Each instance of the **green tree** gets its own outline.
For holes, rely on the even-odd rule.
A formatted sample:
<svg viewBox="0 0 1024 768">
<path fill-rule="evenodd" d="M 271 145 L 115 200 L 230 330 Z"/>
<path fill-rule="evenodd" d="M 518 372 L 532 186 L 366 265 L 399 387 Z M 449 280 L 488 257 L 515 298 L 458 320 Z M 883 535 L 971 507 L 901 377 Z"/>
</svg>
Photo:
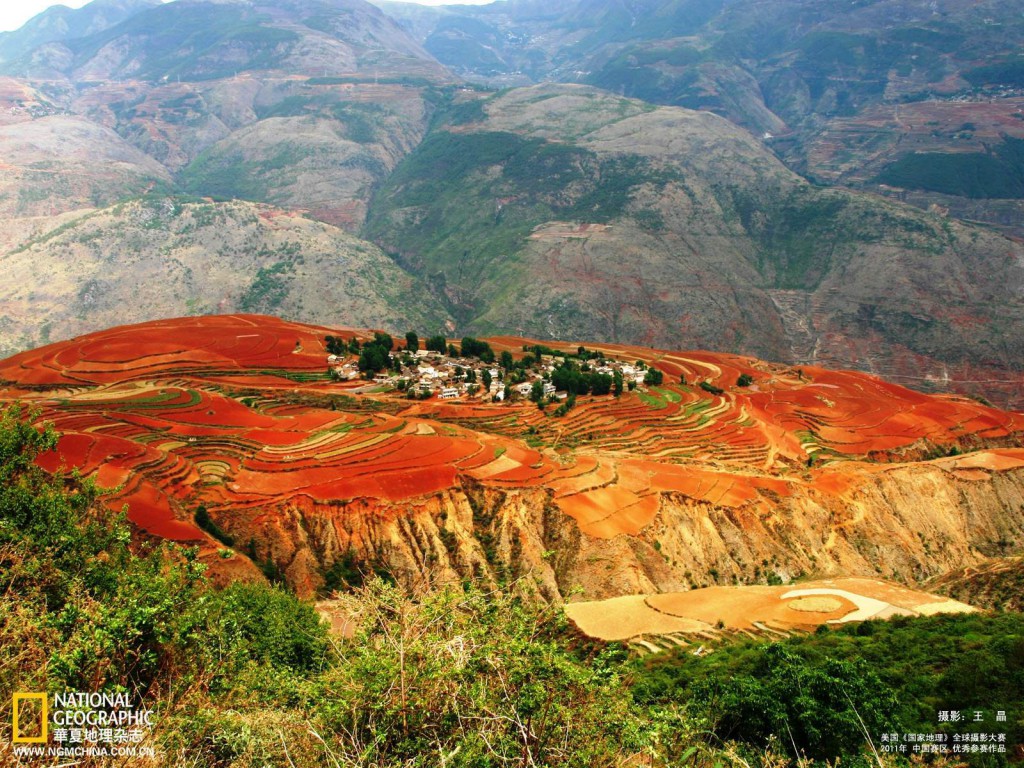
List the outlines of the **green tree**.
<svg viewBox="0 0 1024 768">
<path fill-rule="evenodd" d="M 406 349 L 411 352 L 415 352 L 419 350 L 419 339 L 417 334 L 413 331 L 409 331 L 405 334 L 406 344 Z"/>
<path fill-rule="evenodd" d="M 651 386 L 657 386 L 662 384 L 663 380 L 663 373 L 658 369 L 651 367 L 646 372 L 644 378 L 644 384 Z"/>
<path fill-rule="evenodd" d="M 471 356 L 478 357 L 485 362 L 489 363 L 494 361 L 495 356 L 488 342 L 467 336 L 462 339 L 461 346 L 462 354 L 466 356 Z"/>
<path fill-rule="evenodd" d="M 424 347 L 428 350 L 442 354 L 446 351 L 446 347 L 447 343 L 445 337 L 440 335 L 429 336 Z"/>
<path fill-rule="evenodd" d="M 511 370 L 514 366 L 514 360 L 510 351 L 506 350 L 501 352 L 500 359 L 500 365 L 506 372 Z"/>
<path fill-rule="evenodd" d="M 533 402 L 538 403 L 543 399 L 543 385 L 541 381 L 537 380 L 532 383 L 529 399 Z"/>
<path fill-rule="evenodd" d="M 328 353 L 340 356 L 346 354 L 348 349 L 348 345 L 342 337 L 336 337 L 328 334 L 325 338 L 325 345 Z"/>
<path fill-rule="evenodd" d="M 611 391 L 613 383 L 613 376 L 601 373 L 591 373 L 589 379 L 592 393 L 595 395 L 606 395 Z"/>
<path fill-rule="evenodd" d="M 486 597 L 475 587 L 445 590 L 413 600 L 397 588 L 372 581 L 359 594 L 358 622 L 351 639 L 343 640 L 340 649 L 346 661 L 329 669 L 319 685 L 326 731 L 341 734 L 348 765 L 413 766 L 543 766 L 557 768 L 628 765 L 640 754 L 663 750 L 622 689 L 616 670 L 620 651 L 602 651 L 581 659 L 554 639 L 568 628 L 564 614 L 556 606 L 538 608 L 509 594 Z"/>
<path fill-rule="evenodd" d="M 376 373 L 388 367 L 390 359 L 384 348 L 374 343 L 370 343 L 363 347 L 359 357 L 358 366 L 359 370 L 365 374 L 371 374 Z"/>
<path fill-rule="evenodd" d="M 871 734 L 896 730 L 899 725 L 892 716 L 898 709 L 898 699 L 865 662 L 829 659 L 819 664 L 810 664 L 780 643 L 766 648 L 753 674 L 734 676 L 727 680 L 717 677 L 698 683 L 694 688 L 695 697 L 709 705 L 719 718 L 714 730 L 724 739 L 736 739 L 763 746 L 773 734 L 784 744 L 793 742 L 801 752 L 815 759 L 833 759 L 836 755 L 858 753 L 865 740 L 865 729 Z"/>
<path fill-rule="evenodd" d="M 387 352 L 389 352 L 393 349 L 394 343 L 393 339 L 389 334 L 382 332 L 375 332 L 373 343 L 379 346 Z"/>
<path fill-rule="evenodd" d="M 613 395 L 616 397 L 620 397 L 623 391 L 623 387 L 624 381 L 623 376 L 620 370 L 617 369 L 613 371 Z"/>
</svg>

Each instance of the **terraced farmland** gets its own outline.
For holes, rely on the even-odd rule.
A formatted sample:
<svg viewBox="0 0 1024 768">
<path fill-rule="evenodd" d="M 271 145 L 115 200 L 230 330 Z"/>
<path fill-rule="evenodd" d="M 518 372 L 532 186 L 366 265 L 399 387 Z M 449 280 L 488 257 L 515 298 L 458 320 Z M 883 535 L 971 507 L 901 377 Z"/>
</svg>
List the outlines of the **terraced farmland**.
<svg viewBox="0 0 1024 768">
<path fill-rule="evenodd" d="M 573 604 L 567 608 L 568 615 L 586 635 L 600 639 L 626 641 L 641 653 L 657 651 L 674 645 L 702 647 L 731 635 L 776 639 L 800 632 L 812 631 L 823 624 L 836 624 L 897 616 L 920 616 L 941 613 L 965 613 L 977 610 L 962 602 L 909 589 L 884 581 L 859 577 L 807 582 L 786 586 L 713 587 L 680 593 L 627 597 Z"/>
<path fill-rule="evenodd" d="M 333 382 L 327 376 L 325 335 L 372 339 L 370 331 L 319 328 L 266 317 L 234 315 L 161 321 L 119 328 L 26 352 L 0 363 L 0 401 L 25 401 L 63 434 L 57 452 L 44 458 L 47 469 L 77 468 L 113 490 L 108 503 L 127 506 L 129 519 L 149 535 L 197 543 L 214 570 L 252 571 L 250 561 L 272 563 L 303 591 L 323 585 L 322 573 L 350 553 L 433 579 L 494 572 L 518 559 L 547 571 L 553 595 L 586 569 L 578 553 L 602 541 L 618 548 L 623 536 L 645 541 L 646 583 L 680 584 L 697 565 L 698 534 L 688 544 L 695 552 L 660 553 L 667 565 L 654 566 L 656 532 L 672 526 L 670 506 L 747 519 L 746 529 L 772 532 L 781 509 L 805 497 L 830 510 L 878 474 L 918 461 L 958 482 L 986 482 L 1024 467 L 1024 417 L 961 398 L 922 395 L 863 374 L 781 366 L 736 356 L 612 346 L 598 347 L 608 358 L 642 362 L 663 372 L 665 384 L 615 396 L 584 396 L 562 417 L 525 402 L 407 400 L 393 392 L 357 393 L 362 382 Z M 823 552 L 835 547 L 835 536 L 856 528 L 857 514 L 833 513 L 829 529 L 821 531 Z M 193 521 L 200 506 L 233 541 L 233 552 Z M 635 585 L 619 581 L 590 585 L 591 596 L 635 590 Z M 495 351 L 521 351 L 526 339 L 491 339 Z M 855 562 L 843 553 L 829 568 Z M 732 575 L 753 571 L 754 557 Z"/>
</svg>

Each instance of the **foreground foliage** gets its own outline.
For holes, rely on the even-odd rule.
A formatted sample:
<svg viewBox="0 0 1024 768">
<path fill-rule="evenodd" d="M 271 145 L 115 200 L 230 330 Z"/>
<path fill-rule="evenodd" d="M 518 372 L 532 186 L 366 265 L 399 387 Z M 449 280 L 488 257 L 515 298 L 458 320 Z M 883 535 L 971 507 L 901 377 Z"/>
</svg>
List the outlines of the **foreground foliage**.
<svg viewBox="0 0 1024 768">
<path fill-rule="evenodd" d="M 416 597 L 378 576 L 330 602 L 330 614 L 348 629 L 332 633 L 314 607 L 262 582 L 213 590 L 191 550 L 134 542 L 123 516 L 104 510 L 98 489 L 77 477 L 50 477 L 32 459 L 56 445 L 56 434 L 30 426 L 30 415 L 13 406 L 0 414 L 0 699 L 8 703 L 15 691 L 121 691 L 156 714 L 146 742 L 156 757 L 134 759 L 132 765 L 248 768 L 257 766 L 355 768 L 490 766 L 776 768 L 813 759 L 879 765 L 867 756 L 867 735 L 898 729 L 928 730 L 933 710 L 998 705 L 1013 717 L 1006 729 L 1011 744 L 1021 739 L 1024 703 L 1024 619 L 1017 615 L 952 617 L 862 624 L 771 645 L 736 643 L 699 658 L 683 652 L 660 654 L 643 664 L 631 663 L 620 646 L 593 644 L 572 633 L 561 610 L 516 599 L 513 588 L 489 594 L 469 584 Z M 34 764 L 12 753 L 10 716 L 0 718 L 0 764 Z M 972 765 L 1004 765 L 1001 756 L 975 761 Z"/>
<path fill-rule="evenodd" d="M 684 746 L 685 720 L 674 712 L 646 720 L 621 680 L 622 652 L 566 645 L 567 627 L 559 611 L 535 607 L 506 594 L 484 594 L 469 585 L 416 600 L 379 578 L 335 602 L 354 628 L 349 638 L 333 637 L 316 611 L 280 589 L 261 584 L 235 584 L 219 592 L 210 587 L 192 553 L 168 545 L 133 547 L 125 519 L 104 510 L 96 488 L 78 478 L 50 478 L 32 463 L 37 454 L 55 447 L 55 433 L 33 429 L 23 411 L 10 407 L 0 419 L 0 557 L 5 589 L 0 598 L 0 700 L 10 701 L 13 691 L 122 691 L 157 711 L 150 739 L 157 755 L 153 763 L 199 766 L 578 766 L 667 765 Z M 0 749 L 10 750 L 10 719 L 0 724 Z"/>
<path fill-rule="evenodd" d="M 683 700 L 707 715 L 713 731 L 722 739 L 733 739 L 759 750 L 777 739 L 789 754 L 854 762 L 869 737 L 880 750 L 882 733 L 946 733 L 950 745 L 963 734 L 1005 733 L 1008 753 L 963 756 L 971 765 L 1000 766 L 1014 758 L 1015 745 L 1024 744 L 1024 615 L 964 614 L 861 622 L 772 643 L 749 641 L 734 643 L 697 659 L 681 650 L 652 656 L 639 665 L 634 690 L 638 700 L 654 705 Z M 959 711 L 962 722 L 940 721 L 940 712 Z M 1007 714 L 1006 722 L 996 721 L 999 710 Z M 982 712 L 982 719 L 975 722 L 975 712 Z"/>
</svg>

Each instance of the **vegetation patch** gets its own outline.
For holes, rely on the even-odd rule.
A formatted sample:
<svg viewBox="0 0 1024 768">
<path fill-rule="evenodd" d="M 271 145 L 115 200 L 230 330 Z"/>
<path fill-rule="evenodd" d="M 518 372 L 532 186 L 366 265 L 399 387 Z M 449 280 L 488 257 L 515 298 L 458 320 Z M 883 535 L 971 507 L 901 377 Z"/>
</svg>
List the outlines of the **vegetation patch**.
<svg viewBox="0 0 1024 768">
<path fill-rule="evenodd" d="M 1003 143 L 991 151 L 984 153 L 917 153 L 904 156 L 889 166 L 875 178 L 876 182 L 904 188 L 919 189 L 972 198 L 1024 198 L 1024 140 L 1005 137 Z"/>
<path fill-rule="evenodd" d="M 959 614 L 859 622 L 831 629 L 825 624 L 818 632 L 769 644 L 748 640 L 729 643 L 708 654 L 696 657 L 682 648 L 651 656 L 639 664 L 634 691 L 640 701 L 657 703 L 689 701 L 707 719 L 713 732 L 723 740 L 737 740 L 758 751 L 775 742 L 793 758 L 808 757 L 860 764 L 869 737 L 879 749 L 883 733 L 944 733 L 950 746 L 970 733 L 1004 733 L 1007 745 L 1024 741 L 1024 721 L 1009 716 L 1006 722 L 996 722 L 996 711 L 1019 712 L 1024 708 L 1024 618 L 1019 614 Z M 1007 766 L 1010 752 L 964 757 L 981 766 Z M 939 713 L 945 709 L 969 714 L 960 722 L 940 722 Z M 982 711 L 985 719 L 974 722 L 974 711 Z"/>
</svg>

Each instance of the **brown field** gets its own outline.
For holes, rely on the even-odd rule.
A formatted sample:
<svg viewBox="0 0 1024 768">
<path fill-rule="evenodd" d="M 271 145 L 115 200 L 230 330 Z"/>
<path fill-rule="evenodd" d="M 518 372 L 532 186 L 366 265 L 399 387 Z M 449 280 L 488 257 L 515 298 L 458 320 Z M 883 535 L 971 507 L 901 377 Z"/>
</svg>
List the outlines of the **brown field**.
<svg viewBox="0 0 1024 768">
<path fill-rule="evenodd" d="M 633 640 L 646 636 L 694 635 L 707 638 L 723 632 L 782 634 L 798 631 L 811 631 L 821 624 L 866 620 L 901 615 L 931 615 L 942 612 L 968 612 L 976 610 L 963 603 L 875 579 L 843 578 L 804 582 L 786 586 L 759 586 L 713 587 L 678 593 L 630 596 L 599 601 L 575 603 L 566 606 L 567 615 L 588 636 L 606 640 Z"/>
</svg>

